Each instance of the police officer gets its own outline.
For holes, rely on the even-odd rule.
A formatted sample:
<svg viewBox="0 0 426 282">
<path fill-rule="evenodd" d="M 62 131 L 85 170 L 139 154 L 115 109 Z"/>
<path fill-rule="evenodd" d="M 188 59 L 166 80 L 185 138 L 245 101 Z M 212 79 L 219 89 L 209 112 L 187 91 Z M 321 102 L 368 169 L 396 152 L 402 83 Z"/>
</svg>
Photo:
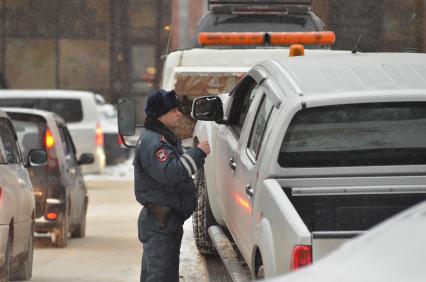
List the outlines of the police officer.
<svg viewBox="0 0 426 282">
<path fill-rule="evenodd" d="M 134 162 L 135 192 L 137 201 L 143 205 L 138 221 L 138 233 L 139 239 L 143 244 L 143 250 L 142 267 L 140 281 L 179 281 L 179 257 L 184 221 L 190 217 L 196 206 L 195 188 L 192 179 L 192 175 L 203 166 L 204 160 L 210 150 L 208 142 L 202 142 L 196 147 L 183 152 L 181 142 L 173 131 L 178 126 L 182 113 L 177 109 L 180 104 L 174 91 L 157 90 L 150 94 L 146 102 L 146 109 L 145 131 L 141 136 L 137 144 Z"/>
</svg>

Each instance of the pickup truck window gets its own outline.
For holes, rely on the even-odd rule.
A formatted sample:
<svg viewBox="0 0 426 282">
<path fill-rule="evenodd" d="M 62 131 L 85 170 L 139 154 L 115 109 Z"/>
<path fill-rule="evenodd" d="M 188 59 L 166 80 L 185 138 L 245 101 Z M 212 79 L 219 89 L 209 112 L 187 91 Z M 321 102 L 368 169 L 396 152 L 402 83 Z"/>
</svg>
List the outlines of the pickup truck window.
<svg viewBox="0 0 426 282">
<path fill-rule="evenodd" d="M 252 77 L 248 76 L 233 90 L 234 98 L 232 104 L 229 117 L 229 123 L 234 130 L 239 138 L 245 120 L 252 101 L 254 97 L 254 94 L 258 89 L 256 81 Z"/>
<path fill-rule="evenodd" d="M 426 111 L 426 102 L 402 102 L 400 103 L 379 103 L 339 105 L 311 108 L 299 111 L 292 120 L 282 143 L 278 159 L 279 165 L 283 167 L 332 167 L 355 166 L 406 165 L 426 164 Z"/>
<path fill-rule="evenodd" d="M 248 144 L 248 148 L 250 153 L 256 161 L 258 156 L 258 155 L 263 138 L 267 124 L 273 109 L 273 104 L 265 94 L 262 99 L 258 109 L 256 115 L 251 131 Z"/>
</svg>

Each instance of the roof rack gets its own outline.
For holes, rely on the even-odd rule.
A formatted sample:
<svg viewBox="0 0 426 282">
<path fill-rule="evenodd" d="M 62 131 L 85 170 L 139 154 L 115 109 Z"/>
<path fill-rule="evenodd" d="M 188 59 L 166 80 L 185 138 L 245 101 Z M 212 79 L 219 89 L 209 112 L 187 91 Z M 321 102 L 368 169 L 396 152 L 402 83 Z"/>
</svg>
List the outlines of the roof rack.
<svg viewBox="0 0 426 282">
<path fill-rule="evenodd" d="M 306 11 L 310 9 L 313 0 L 208 0 L 208 10 L 215 12 L 232 13 L 244 13 L 245 11 L 249 12 L 251 8 L 252 9 L 258 11 L 287 11 L 291 9 L 295 9 L 298 11 Z"/>
</svg>

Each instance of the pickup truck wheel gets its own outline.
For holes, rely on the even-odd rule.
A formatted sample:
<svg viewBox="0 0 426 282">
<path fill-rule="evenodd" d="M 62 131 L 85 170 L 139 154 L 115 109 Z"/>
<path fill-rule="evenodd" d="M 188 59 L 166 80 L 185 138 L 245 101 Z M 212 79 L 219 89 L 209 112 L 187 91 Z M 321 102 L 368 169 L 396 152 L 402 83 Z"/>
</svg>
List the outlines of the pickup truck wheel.
<svg viewBox="0 0 426 282">
<path fill-rule="evenodd" d="M 213 225 L 217 225 L 212 213 L 210 207 L 205 179 L 204 168 L 201 168 L 196 175 L 196 180 L 195 185 L 198 192 L 197 203 L 196 209 L 193 214 L 193 232 L 195 241 L 198 251 L 202 254 L 217 254 L 217 253 L 211 240 L 208 233 L 208 228 Z"/>
<path fill-rule="evenodd" d="M 71 233 L 71 237 L 74 238 L 83 238 L 85 237 L 86 223 L 86 218 L 88 202 L 86 200 L 84 203 L 83 209 L 79 222 L 73 229 Z"/>
<path fill-rule="evenodd" d="M 19 281 L 26 281 L 31 279 L 32 275 L 33 262 L 34 244 L 34 223 L 32 223 L 28 240 L 28 248 L 23 257 L 20 258 L 13 266 L 14 266 L 11 271 L 11 275 L 10 280 L 14 281 L 18 280 Z"/>
<path fill-rule="evenodd" d="M 260 280 L 265 279 L 264 267 L 262 264 L 261 267 L 260 265 L 256 271 L 256 280 Z"/>
<path fill-rule="evenodd" d="M 259 250 L 257 250 L 255 258 L 255 265 L 254 270 L 255 268 L 255 279 L 257 280 L 261 280 L 265 279 L 265 273 L 263 261 L 262 257 Z"/>
<path fill-rule="evenodd" d="M 12 259 L 12 243 L 13 235 L 9 234 L 9 235 L 6 248 L 5 257 L 5 261 L 4 265 L 0 267 L 0 282 L 8 282 L 9 280 L 10 270 L 10 266 Z"/>
<path fill-rule="evenodd" d="M 65 211 L 60 224 L 60 227 L 56 229 L 55 230 L 52 235 L 52 239 L 54 246 L 60 248 L 64 248 L 67 246 L 68 238 L 68 234 L 69 230 L 68 225 L 68 215 L 66 211 Z"/>
</svg>

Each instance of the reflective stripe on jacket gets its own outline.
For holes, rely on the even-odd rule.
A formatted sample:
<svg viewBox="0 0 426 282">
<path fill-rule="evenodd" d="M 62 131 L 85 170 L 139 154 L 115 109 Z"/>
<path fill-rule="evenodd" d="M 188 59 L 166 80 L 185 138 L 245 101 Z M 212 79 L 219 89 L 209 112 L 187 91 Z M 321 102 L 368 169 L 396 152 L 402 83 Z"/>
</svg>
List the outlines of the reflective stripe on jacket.
<svg viewBox="0 0 426 282">
<path fill-rule="evenodd" d="M 183 219 L 187 219 L 195 209 L 195 189 L 192 176 L 197 170 L 203 166 L 205 157 L 204 152 L 197 148 L 191 148 L 184 153 L 180 142 L 175 146 L 167 142 L 163 135 L 146 129 L 138 142 L 136 149 L 134 162 L 135 192 L 137 201 L 143 205 L 149 203 L 153 203 L 158 205 L 171 207 L 180 213 Z"/>
</svg>

